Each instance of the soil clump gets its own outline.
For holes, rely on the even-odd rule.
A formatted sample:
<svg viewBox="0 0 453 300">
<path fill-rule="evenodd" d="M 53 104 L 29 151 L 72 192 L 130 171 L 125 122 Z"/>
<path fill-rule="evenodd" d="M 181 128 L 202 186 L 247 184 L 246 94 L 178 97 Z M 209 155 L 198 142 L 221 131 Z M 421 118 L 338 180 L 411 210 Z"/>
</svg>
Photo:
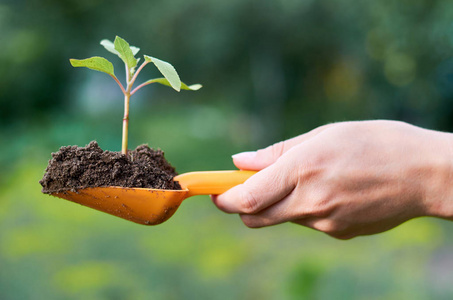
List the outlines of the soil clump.
<svg viewBox="0 0 453 300">
<path fill-rule="evenodd" d="M 75 192 L 80 189 L 91 187 L 103 187 L 112 186 L 146 188 L 180 190 L 181 188 L 178 183 L 173 181 L 173 177 L 177 175 L 174 167 L 165 159 L 163 151 L 159 149 L 155 150 L 146 145 L 140 145 L 134 151 L 129 151 L 127 155 L 117 152 L 103 151 L 94 140 L 84 147 L 70 146 L 61 147 L 58 152 L 52 153 L 52 157 L 45 171 L 44 176 L 40 182 L 43 188 L 42 192 L 48 194 L 69 191 Z"/>
</svg>

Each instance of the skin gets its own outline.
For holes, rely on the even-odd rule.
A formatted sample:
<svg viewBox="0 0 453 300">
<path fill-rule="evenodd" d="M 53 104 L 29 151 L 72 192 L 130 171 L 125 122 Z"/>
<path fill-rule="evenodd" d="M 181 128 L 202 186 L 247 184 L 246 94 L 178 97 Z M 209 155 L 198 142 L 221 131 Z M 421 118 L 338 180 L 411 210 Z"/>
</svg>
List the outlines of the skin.
<svg viewBox="0 0 453 300">
<path fill-rule="evenodd" d="M 408 220 L 423 216 L 432 216 L 453 220 L 453 134 L 424 129 L 401 122 L 391 121 L 362 121 L 330 124 L 315 129 L 307 133 L 254 152 L 245 152 L 233 156 L 233 162 L 240 169 L 260 171 L 244 183 L 233 188 L 221 195 L 211 197 L 215 205 L 224 212 L 239 214 L 245 225 L 252 228 L 256 228 L 290 222 L 309 227 L 339 239 L 349 239 L 357 236 L 374 234 L 386 231 Z"/>
</svg>

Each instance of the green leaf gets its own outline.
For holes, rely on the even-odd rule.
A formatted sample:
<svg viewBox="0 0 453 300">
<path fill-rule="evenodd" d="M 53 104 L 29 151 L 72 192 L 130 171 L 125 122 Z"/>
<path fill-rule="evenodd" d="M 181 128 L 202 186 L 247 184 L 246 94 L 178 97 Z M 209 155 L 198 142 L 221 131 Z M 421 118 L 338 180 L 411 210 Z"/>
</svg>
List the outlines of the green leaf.
<svg viewBox="0 0 453 300">
<path fill-rule="evenodd" d="M 116 37 L 114 43 L 114 48 L 118 53 L 119 57 L 122 59 L 129 69 L 136 67 L 137 63 L 137 59 L 135 59 L 133 51 L 127 42 L 123 39 L 117 36 Z M 134 50 L 138 52 L 138 48 L 134 47 Z"/>
<path fill-rule="evenodd" d="M 76 59 L 70 59 L 70 62 L 73 67 L 85 67 L 94 70 L 106 73 L 114 77 L 115 77 L 114 72 L 114 68 L 112 63 L 106 59 L 102 57 L 93 57 L 89 58 L 80 60 Z"/>
<path fill-rule="evenodd" d="M 177 73 L 174 67 L 169 63 L 150 56 L 144 55 L 145 60 L 149 62 L 153 62 L 162 74 L 168 81 L 169 85 L 173 88 L 178 91 L 182 88 L 182 84 L 178 74 Z"/>
<path fill-rule="evenodd" d="M 119 52 L 115 50 L 114 44 L 109 40 L 105 39 L 103 39 L 100 43 L 105 49 L 114 54 L 120 56 Z"/>
<path fill-rule="evenodd" d="M 100 43 L 105 49 L 114 54 L 120 56 L 119 52 L 116 50 L 115 49 L 114 43 L 109 40 L 105 39 L 100 42 Z M 140 48 L 138 48 L 134 46 L 130 46 L 131 49 L 134 56 L 140 51 Z"/>
<path fill-rule="evenodd" d="M 171 86 L 171 85 L 167 79 L 165 78 L 156 78 L 146 81 L 144 84 L 158 83 L 164 85 L 172 87 Z M 194 84 L 189 86 L 182 82 L 181 83 L 181 89 L 194 91 L 198 90 L 203 87 L 202 86 L 201 84 Z"/>
<path fill-rule="evenodd" d="M 134 56 L 140 51 L 140 48 L 134 46 L 130 46 L 131 49 Z"/>
</svg>

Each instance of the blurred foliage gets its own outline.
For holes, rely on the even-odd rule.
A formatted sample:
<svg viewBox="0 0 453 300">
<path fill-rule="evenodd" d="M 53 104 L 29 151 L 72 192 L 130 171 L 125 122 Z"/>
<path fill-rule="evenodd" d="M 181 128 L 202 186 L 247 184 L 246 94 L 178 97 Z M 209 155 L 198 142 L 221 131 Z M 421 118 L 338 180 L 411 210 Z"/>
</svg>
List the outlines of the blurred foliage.
<svg viewBox="0 0 453 300">
<path fill-rule="evenodd" d="M 255 149 L 330 122 L 357 119 L 396 119 L 439 130 L 453 130 L 453 2 L 445 0 L 322 1 L 306 0 L 183 0 L 129 1 L 83 0 L 73 1 L 3 0 L 0 4 L 0 142 L 0 166 L 0 299 L 452 299 L 453 241 L 449 222 L 429 219 L 414 220 L 382 235 L 341 242 L 311 230 L 288 224 L 257 230 L 246 229 L 237 217 L 220 213 L 205 196 L 188 200 L 168 222 L 155 227 L 144 227 L 41 194 L 38 182 L 52 151 L 63 145 L 84 145 L 95 138 L 104 149 L 119 151 L 121 143 L 122 100 L 119 89 L 106 74 L 71 69 L 68 58 L 82 58 L 104 53 L 98 41 L 120 35 L 147 53 L 172 62 L 184 80 L 203 83 L 204 88 L 197 93 L 183 92 L 179 94 L 157 86 L 139 92 L 131 105 L 130 146 L 146 143 L 162 148 L 179 172 L 234 168 L 228 155 L 240 151 Z M 148 71 L 139 81 L 155 75 Z"/>
</svg>

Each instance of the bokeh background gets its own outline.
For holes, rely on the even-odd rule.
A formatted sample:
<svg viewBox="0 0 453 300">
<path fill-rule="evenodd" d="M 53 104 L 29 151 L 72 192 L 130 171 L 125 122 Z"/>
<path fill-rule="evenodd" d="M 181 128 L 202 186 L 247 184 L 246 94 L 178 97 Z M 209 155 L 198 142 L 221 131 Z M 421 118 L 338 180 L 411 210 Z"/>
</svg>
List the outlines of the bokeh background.
<svg viewBox="0 0 453 300">
<path fill-rule="evenodd" d="M 224 214 L 216 209 L 208 197 L 190 198 L 167 223 L 153 227 L 140 226 L 69 202 L 41 194 L 39 182 L 51 153 L 64 145 L 84 145 L 95 139 L 105 149 L 119 152 L 121 145 L 122 96 L 114 81 L 107 75 L 85 69 L 73 69 L 67 59 L 102 55 L 113 61 L 118 76 L 124 78 L 120 61 L 98 44 L 100 40 L 118 35 L 142 49 L 140 53 L 155 56 L 172 63 L 186 84 L 202 83 L 205 87 L 197 92 L 176 92 L 163 86 L 150 86 L 138 92 L 131 105 L 130 147 L 145 143 L 164 150 L 167 158 L 180 172 L 234 168 L 229 155 L 237 152 L 256 149 L 299 134 L 329 122 L 368 119 L 394 119 L 437 130 L 453 131 L 453 2 L 446 0 L 391 0 L 369 1 L 343 0 L 154 0 L 109 1 L 105 0 L 1 0 L 0 9 L 0 299 L 373 299 L 453 299 L 453 224 L 446 221 L 425 218 L 414 220 L 381 235 L 339 241 L 309 229 L 289 224 L 254 230 L 246 228 L 237 216 Z M 137 81 L 158 76 L 157 70 L 147 66 Z"/>
</svg>

